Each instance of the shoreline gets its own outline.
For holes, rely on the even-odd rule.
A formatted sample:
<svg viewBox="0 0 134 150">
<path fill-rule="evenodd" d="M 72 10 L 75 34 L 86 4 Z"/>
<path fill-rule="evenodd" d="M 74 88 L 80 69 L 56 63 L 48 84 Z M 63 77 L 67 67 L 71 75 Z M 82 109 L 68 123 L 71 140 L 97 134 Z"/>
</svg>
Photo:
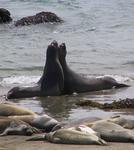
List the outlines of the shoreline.
<svg viewBox="0 0 134 150">
<path fill-rule="evenodd" d="M 88 149 L 97 150 L 127 150 L 125 149 L 133 150 L 134 148 L 134 144 L 132 143 L 118 143 L 108 142 L 109 145 L 107 146 L 91 145 L 73 145 L 57 144 L 50 143 L 43 141 L 27 141 L 25 140 L 29 137 L 23 136 L 8 136 L 4 137 L 0 137 L 0 150 L 23 150 L 21 149 L 28 150 L 38 150 L 36 149 L 43 150 L 71 150 L 69 149 L 78 150 L 90 150 Z"/>
</svg>

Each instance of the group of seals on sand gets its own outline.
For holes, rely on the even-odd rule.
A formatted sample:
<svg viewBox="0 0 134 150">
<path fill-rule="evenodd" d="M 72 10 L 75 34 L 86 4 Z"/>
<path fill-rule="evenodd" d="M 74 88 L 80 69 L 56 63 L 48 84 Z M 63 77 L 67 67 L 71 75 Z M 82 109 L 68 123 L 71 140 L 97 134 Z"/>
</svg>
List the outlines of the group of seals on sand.
<svg viewBox="0 0 134 150">
<path fill-rule="evenodd" d="M 36 135 L 30 138 L 28 138 L 28 141 L 39 140 L 45 140 L 49 142 L 55 143 L 66 144 L 74 144 L 89 145 L 93 144 L 98 145 L 107 145 L 107 142 L 129 142 L 134 143 L 134 121 L 126 119 L 120 116 L 116 116 L 108 118 L 95 121 L 88 121 L 82 123 L 84 124 L 80 125 L 71 127 L 67 127 L 65 126 L 61 123 L 47 115 L 39 115 L 26 108 L 21 107 L 16 105 L 13 103 L 4 103 L 0 104 L 0 136 L 11 135 L 23 135 L 30 136 L 34 134 L 44 133 L 45 134 Z"/>
<path fill-rule="evenodd" d="M 81 125 L 75 126 L 77 127 L 66 128 L 62 128 L 52 132 L 44 134 L 45 135 L 39 135 L 28 138 L 28 141 L 43 140 L 45 140 L 53 143 L 70 144 L 82 144 L 90 145 L 88 144 L 104 145 L 108 145 L 107 142 L 123 142 L 134 143 L 134 131 L 131 129 L 134 129 L 134 123 L 132 120 L 128 120 L 120 116 L 115 116 L 107 119 L 103 119 L 91 122 L 86 122 Z M 123 126 L 127 124 L 131 124 L 131 126 Z"/>
<path fill-rule="evenodd" d="M 59 23 L 63 22 L 63 20 L 55 14 L 56 13 L 41 11 L 43 12 L 40 12 L 32 16 L 28 16 L 16 21 L 14 24 L 16 26 L 21 26 L 34 25 L 42 23 L 50 23 L 48 22 L 55 23 Z M 11 15 L 9 11 L 7 9 L 1 8 L 0 9 L 0 23 L 8 23 L 12 21 Z"/>
<path fill-rule="evenodd" d="M 53 118 L 47 115 L 40 115 L 36 113 L 35 113 L 31 110 L 18 106 L 13 103 L 3 103 L 1 104 L 0 105 L 0 130 L 1 136 L 8 135 L 31 135 L 35 133 L 46 132 L 54 131 L 55 130 L 61 128 L 61 123 L 56 120 Z"/>
<path fill-rule="evenodd" d="M 46 61 L 44 69 L 42 76 L 39 81 L 35 86 L 31 87 L 15 87 L 8 92 L 7 97 L 8 99 L 15 98 L 35 97 L 36 96 L 57 96 L 67 94 L 73 94 L 74 92 L 78 93 L 96 91 L 108 89 L 117 88 L 128 87 L 128 85 L 119 83 L 113 78 L 109 77 L 93 78 L 85 78 L 71 70 L 67 64 L 66 59 L 66 54 L 67 54 L 65 42 L 60 45 L 55 41 L 53 41 L 48 47 L 46 53 Z"/>
<path fill-rule="evenodd" d="M 45 115 L 39 115 L 25 108 L 23 108 L 12 103 L 2 103 L 4 104 L 0 104 L 0 136 L 11 135 L 25 135 L 29 136 L 34 134 L 43 133 L 45 132 L 45 134 L 34 136 L 28 139 L 28 141 L 32 140 L 45 140 L 49 142 L 55 143 L 68 144 L 80 144 L 84 145 L 84 144 L 88 145 L 92 144 L 101 145 L 107 145 L 107 142 L 130 142 L 134 143 L 134 121 L 132 120 L 128 120 L 120 116 L 116 116 L 109 118 L 95 121 L 91 122 L 85 122 L 81 125 L 80 125 L 73 127 L 66 127 L 62 124 L 49 116 Z"/>
</svg>

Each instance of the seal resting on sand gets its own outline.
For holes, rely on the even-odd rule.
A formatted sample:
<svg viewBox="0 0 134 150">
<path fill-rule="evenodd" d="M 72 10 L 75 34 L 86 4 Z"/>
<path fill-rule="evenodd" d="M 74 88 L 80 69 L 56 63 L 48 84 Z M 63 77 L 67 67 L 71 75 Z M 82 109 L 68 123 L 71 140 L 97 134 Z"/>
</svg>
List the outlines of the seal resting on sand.
<svg viewBox="0 0 134 150">
<path fill-rule="evenodd" d="M 7 95 L 8 100 L 9 99 L 16 98 L 23 98 L 39 96 L 57 96 L 62 94 L 62 92 L 64 85 L 64 76 L 62 68 L 60 64 L 59 59 L 58 47 L 54 46 L 56 45 L 52 43 L 48 46 L 47 50 L 46 59 L 46 63 L 44 69 L 45 67 L 45 74 L 42 78 L 41 83 L 36 85 L 32 87 L 15 87 L 10 90 Z"/>
<path fill-rule="evenodd" d="M 1 8 L 0 9 L 0 23 L 7 23 L 11 21 L 12 21 L 12 19 L 10 15 L 10 13 L 7 9 Z"/>
<path fill-rule="evenodd" d="M 6 117 L 0 117 L 0 136 L 11 135 L 25 135 L 29 136 L 33 134 L 34 133 L 39 133 L 41 132 L 37 129 L 22 121 L 21 120 L 13 119 Z"/>
<path fill-rule="evenodd" d="M 97 91 L 102 90 L 115 88 L 128 87 L 128 85 L 119 83 L 113 78 L 109 77 L 94 78 L 85 78 L 71 70 L 67 64 L 66 59 L 66 53 L 67 55 L 66 47 L 65 43 L 62 43 L 59 47 L 59 58 L 64 74 L 64 94 L 72 94 L 74 92 L 80 93 L 82 92 L 86 92 Z"/>
<path fill-rule="evenodd" d="M 44 132 L 48 132 L 53 131 L 57 129 L 61 128 L 61 126 L 60 122 L 59 122 L 53 118 L 47 115 L 24 115 L 22 116 L 9 116 L 9 118 L 20 120 L 21 120 L 29 124 L 30 124 L 30 125 L 42 130 Z"/>
<path fill-rule="evenodd" d="M 36 14 L 36 15 L 25 17 L 15 22 L 15 26 L 24 26 L 33 24 L 33 25 L 41 23 L 45 23 L 49 22 L 54 23 L 61 23 L 62 22 L 61 18 L 60 18 L 55 14 L 51 12 L 46 12 L 42 11 L 42 12 Z"/>
<path fill-rule="evenodd" d="M 119 125 L 114 123 L 107 120 L 98 120 L 100 121 L 96 121 L 88 124 L 85 124 L 90 127 L 95 131 L 99 133 L 101 138 L 108 142 L 130 142 L 134 143 L 134 131 L 132 130 L 126 129 Z"/>
<path fill-rule="evenodd" d="M 35 113 L 33 111 L 26 108 L 21 107 L 11 103 L 1 103 L 0 106 L 0 116 L 6 116 L 21 115 L 35 115 Z"/>
<path fill-rule="evenodd" d="M 29 139 L 26 141 L 42 140 L 46 140 L 53 143 L 62 144 L 71 144 L 88 145 L 94 144 L 99 145 L 107 145 L 107 143 L 105 141 L 93 134 L 88 133 L 84 133 L 84 132 L 71 129 L 61 129 L 57 130 L 53 132 L 48 133 L 43 136 L 42 135 L 40 136 L 36 136 Z"/>
</svg>

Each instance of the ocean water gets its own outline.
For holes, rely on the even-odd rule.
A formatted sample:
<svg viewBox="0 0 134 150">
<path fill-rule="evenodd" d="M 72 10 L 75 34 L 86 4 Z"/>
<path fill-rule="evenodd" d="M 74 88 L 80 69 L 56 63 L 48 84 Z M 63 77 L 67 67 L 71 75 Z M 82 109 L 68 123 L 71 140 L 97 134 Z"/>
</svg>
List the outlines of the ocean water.
<svg viewBox="0 0 134 150">
<path fill-rule="evenodd" d="M 65 21 L 61 24 L 43 24 L 20 27 L 14 27 L 13 22 L 9 24 L 0 25 L 0 89 L 1 101 L 3 95 L 11 88 L 15 86 L 28 86 L 37 82 L 42 73 L 45 62 L 46 50 L 47 46 L 54 40 L 56 40 L 60 43 L 65 42 L 67 47 L 67 61 L 70 67 L 77 72 L 85 76 L 106 76 L 106 75 L 114 77 L 118 81 L 131 85 L 131 87 L 126 89 L 110 90 L 98 92 L 56 97 L 22 99 L 12 100 L 16 103 L 30 108 L 39 113 L 46 113 L 62 120 L 68 120 L 72 121 L 93 116 L 98 117 L 105 117 L 120 113 L 131 118 L 134 118 L 133 114 L 133 110 L 114 112 L 116 111 L 108 112 L 96 109 L 81 108 L 75 107 L 75 102 L 81 99 L 87 99 L 96 100 L 102 102 L 110 102 L 115 99 L 130 97 L 128 98 L 134 98 L 134 26 L 134 1 L 132 0 L 89 0 L 0 0 L 0 7 L 5 8 L 9 10 L 14 21 L 23 17 L 33 15 L 41 11 L 50 11 L 55 13 Z"/>
</svg>

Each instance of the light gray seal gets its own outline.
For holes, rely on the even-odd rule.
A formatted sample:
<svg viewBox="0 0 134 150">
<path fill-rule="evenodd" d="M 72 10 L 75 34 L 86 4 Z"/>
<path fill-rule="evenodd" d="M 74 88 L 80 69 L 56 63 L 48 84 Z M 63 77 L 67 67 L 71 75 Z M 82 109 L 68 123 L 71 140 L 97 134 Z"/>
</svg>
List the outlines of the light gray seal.
<svg viewBox="0 0 134 150">
<path fill-rule="evenodd" d="M 71 144 L 88 145 L 94 144 L 97 145 L 107 145 L 107 143 L 105 141 L 93 134 L 85 133 L 80 131 L 68 129 L 61 129 L 57 130 L 53 132 L 48 133 L 43 136 L 44 135 L 38 136 L 33 137 L 27 140 L 29 141 L 42 140 L 46 140 L 53 143 L 62 144 Z"/>
<path fill-rule="evenodd" d="M 96 121 L 90 124 L 87 125 L 89 126 L 95 131 L 99 133 L 101 138 L 108 142 L 125 142 L 134 143 L 134 134 L 133 130 L 126 129 L 119 125 L 106 120 L 99 120 L 101 121 Z"/>
<path fill-rule="evenodd" d="M 16 105 L 12 103 L 1 103 L 0 106 L 0 116 L 6 116 L 21 115 L 35 115 L 35 113 L 33 111 L 26 108 L 21 107 Z"/>
<path fill-rule="evenodd" d="M 60 122 L 59 122 L 55 119 L 47 115 L 24 115 L 22 116 L 9 116 L 9 118 L 20 120 L 21 120 L 31 125 L 32 126 L 42 130 L 44 132 L 48 132 L 56 130 L 60 128 L 62 127 L 60 126 L 62 126 Z"/>
<path fill-rule="evenodd" d="M 21 121 L 22 120 L 13 119 L 6 117 L 0 117 L 0 136 L 13 135 L 25 135 L 29 136 L 33 134 L 34 133 L 39 133 L 41 132 L 37 129 L 31 126 L 25 122 Z"/>
</svg>

